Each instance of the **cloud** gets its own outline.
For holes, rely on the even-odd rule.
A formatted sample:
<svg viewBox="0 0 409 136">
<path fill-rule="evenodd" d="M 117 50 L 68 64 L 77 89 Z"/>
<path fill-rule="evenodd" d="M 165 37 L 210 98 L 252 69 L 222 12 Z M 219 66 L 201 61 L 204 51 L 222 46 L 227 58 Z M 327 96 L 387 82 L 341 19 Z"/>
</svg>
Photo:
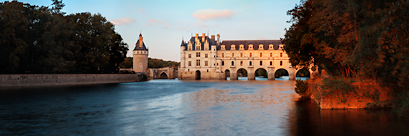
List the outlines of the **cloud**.
<svg viewBox="0 0 409 136">
<path fill-rule="evenodd" d="M 235 14 L 236 13 L 228 9 L 220 10 L 206 9 L 202 9 L 204 10 L 198 10 L 194 12 L 192 16 L 196 18 L 197 20 L 201 21 L 212 20 L 216 20 L 225 19 L 229 18 Z"/>
<path fill-rule="evenodd" d="M 132 24 L 136 22 L 137 20 L 132 18 L 126 17 L 125 18 L 111 19 L 109 19 L 111 23 L 113 23 L 115 25 L 123 25 Z"/>
<path fill-rule="evenodd" d="M 151 19 L 147 19 L 149 23 L 145 23 L 146 26 L 153 26 L 157 24 L 162 24 L 164 29 L 168 29 L 169 25 L 168 23 L 161 21 L 163 20 Z"/>
<path fill-rule="evenodd" d="M 158 23 L 162 23 L 163 21 L 162 20 L 152 19 L 147 19 L 149 23 L 144 24 L 147 26 L 153 26 Z"/>
<path fill-rule="evenodd" d="M 138 12 L 143 13 L 145 12 L 145 9 L 143 8 L 138 8 Z"/>
<path fill-rule="evenodd" d="M 198 27 L 207 29 L 208 27 L 209 26 L 201 22 L 196 22 L 195 25 L 196 26 Z"/>
</svg>

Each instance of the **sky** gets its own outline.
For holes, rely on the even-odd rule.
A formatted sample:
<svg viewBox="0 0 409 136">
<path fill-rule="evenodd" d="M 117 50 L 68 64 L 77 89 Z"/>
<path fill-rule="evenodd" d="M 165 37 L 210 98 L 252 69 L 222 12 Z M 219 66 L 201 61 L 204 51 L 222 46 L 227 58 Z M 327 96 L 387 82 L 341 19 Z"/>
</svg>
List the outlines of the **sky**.
<svg viewBox="0 0 409 136">
<path fill-rule="evenodd" d="M 115 31 L 121 35 L 125 43 L 129 44 L 129 49 L 127 56 L 131 57 L 135 44 L 138 39 L 140 32 L 143 36 L 145 45 L 149 48 L 149 57 L 180 62 L 180 46 L 182 39 L 187 40 L 191 38 L 195 33 L 215 35 L 220 34 L 220 40 L 262 40 L 266 39 L 277 40 L 284 37 L 285 32 L 284 28 L 288 28 L 292 25 L 286 22 L 292 18 L 287 15 L 287 11 L 294 8 L 296 4 L 300 4 L 300 0 L 201 0 L 63 0 L 65 6 L 61 11 L 71 14 L 83 12 L 89 12 L 93 14 L 100 14 L 115 25 Z M 18 0 L 21 2 L 42 6 L 51 6 L 52 0 Z"/>
</svg>

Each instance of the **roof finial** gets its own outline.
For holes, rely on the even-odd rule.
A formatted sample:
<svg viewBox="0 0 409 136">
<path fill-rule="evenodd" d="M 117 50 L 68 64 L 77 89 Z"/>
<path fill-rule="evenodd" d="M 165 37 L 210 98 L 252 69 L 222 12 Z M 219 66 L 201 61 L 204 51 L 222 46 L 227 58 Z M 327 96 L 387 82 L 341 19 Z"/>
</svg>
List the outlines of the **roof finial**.
<svg viewBox="0 0 409 136">
<path fill-rule="evenodd" d="M 142 37 L 141 31 L 140 29 L 140 33 L 139 37 Z"/>
</svg>

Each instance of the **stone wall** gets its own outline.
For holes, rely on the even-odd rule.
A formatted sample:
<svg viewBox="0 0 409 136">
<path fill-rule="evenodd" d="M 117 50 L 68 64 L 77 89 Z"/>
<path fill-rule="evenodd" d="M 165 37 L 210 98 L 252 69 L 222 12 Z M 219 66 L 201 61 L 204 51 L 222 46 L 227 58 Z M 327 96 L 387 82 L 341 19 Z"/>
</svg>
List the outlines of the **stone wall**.
<svg viewBox="0 0 409 136">
<path fill-rule="evenodd" d="M 137 74 L 0 74 L 0 87 L 10 87 L 39 86 L 43 86 L 66 85 L 78 85 L 93 84 L 114 83 L 133 82 L 137 81 Z"/>
</svg>

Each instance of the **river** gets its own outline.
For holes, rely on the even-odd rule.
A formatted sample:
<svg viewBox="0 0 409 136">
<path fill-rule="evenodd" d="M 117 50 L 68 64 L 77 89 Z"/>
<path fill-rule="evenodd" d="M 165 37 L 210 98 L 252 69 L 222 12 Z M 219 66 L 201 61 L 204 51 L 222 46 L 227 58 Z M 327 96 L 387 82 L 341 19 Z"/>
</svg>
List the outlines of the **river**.
<svg viewBox="0 0 409 136">
<path fill-rule="evenodd" d="M 0 135 L 150 135 L 154 136 L 163 135 L 184 135 L 189 136 L 202 135 L 288 135 L 409 135 L 409 122 L 399 119 L 388 110 L 320 110 L 318 106 L 311 101 L 300 101 L 298 95 L 294 91 L 295 81 L 282 79 L 274 80 L 267 80 L 263 78 L 256 78 L 259 80 L 248 81 L 242 77 L 238 81 L 192 81 L 170 80 L 153 80 L 145 82 L 75 86 L 39 87 L 15 89 L 0 89 Z"/>
</svg>

